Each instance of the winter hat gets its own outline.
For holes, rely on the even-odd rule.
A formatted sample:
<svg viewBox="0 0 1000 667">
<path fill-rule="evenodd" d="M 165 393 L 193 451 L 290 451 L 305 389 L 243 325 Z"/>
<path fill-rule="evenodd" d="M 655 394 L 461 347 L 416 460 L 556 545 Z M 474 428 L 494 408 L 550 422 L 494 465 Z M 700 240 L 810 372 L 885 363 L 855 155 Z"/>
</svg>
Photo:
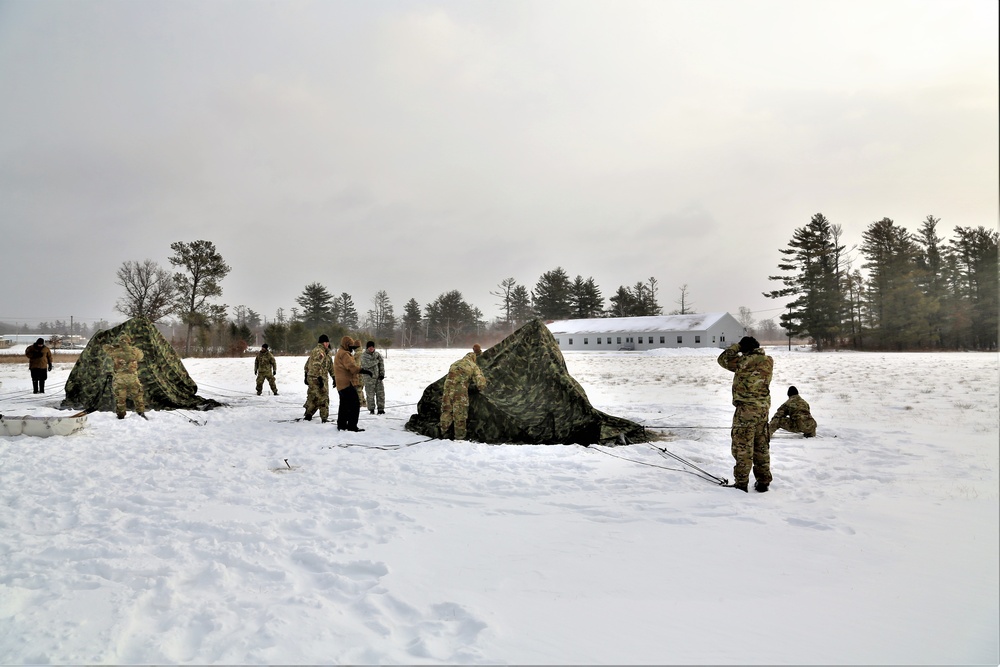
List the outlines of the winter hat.
<svg viewBox="0 0 1000 667">
<path fill-rule="evenodd" d="M 366 342 L 366 348 L 375 348 L 376 346 L 374 342 L 370 340 Z"/>
<path fill-rule="evenodd" d="M 760 346 L 758 341 L 754 338 L 750 336 L 746 336 L 741 339 L 739 343 L 740 351 L 746 354 L 756 349 Z"/>
<path fill-rule="evenodd" d="M 331 340 L 329 338 L 326 334 L 322 334 L 321 336 L 320 334 L 318 341 L 320 344 L 323 343 L 327 343 Z"/>
<path fill-rule="evenodd" d="M 794 395 L 798 395 L 799 392 L 795 386 L 790 386 L 787 391 L 787 395 L 790 397 Z"/>
<path fill-rule="evenodd" d="M 474 344 L 472 349 L 477 356 L 481 355 L 482 351 L 481 346 L 478 344 Z"/>
<path fill-rule="evenodd" d="M 263 343 L 261 347 L 264 350 L 270 349 L 267 343 Z"/>
<path fill-rule="evenodd" d="M 44 345 L 44 339 L 40 337 L 35 341 L 35 345 Z"/>
</svg>

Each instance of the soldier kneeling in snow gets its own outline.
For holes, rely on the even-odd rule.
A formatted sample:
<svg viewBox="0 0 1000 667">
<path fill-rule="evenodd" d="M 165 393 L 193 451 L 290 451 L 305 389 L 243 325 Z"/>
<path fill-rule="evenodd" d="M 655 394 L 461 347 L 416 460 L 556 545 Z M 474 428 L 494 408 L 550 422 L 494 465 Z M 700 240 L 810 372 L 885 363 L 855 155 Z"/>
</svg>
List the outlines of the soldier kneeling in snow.
<svg viewBox="0 0 1000 667">
<path fill-rule="evenodd" d="M 788 400 L 778 408 L 774 416 L 769 423 L 769 431 L 771 435 L 780 428 L 793 433 L 803 433 L 805 437 L 812 437 L 816 435 L 817 423 L 811 415 L 809 405 L 799 394 L 795 386 L 790 386 L 787 392 Z"/>
</svg>

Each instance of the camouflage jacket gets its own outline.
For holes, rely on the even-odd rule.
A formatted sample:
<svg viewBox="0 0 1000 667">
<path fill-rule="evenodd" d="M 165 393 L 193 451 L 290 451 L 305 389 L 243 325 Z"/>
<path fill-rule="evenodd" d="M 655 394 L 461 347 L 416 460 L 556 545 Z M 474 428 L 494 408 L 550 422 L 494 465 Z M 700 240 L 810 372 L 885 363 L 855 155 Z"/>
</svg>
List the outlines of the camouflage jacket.
<svg viewBox="0 0 1000 667">
<path fill-rule="evenodd" d="M 112 360 L 113 368 L 115 373 L 128 374 L 134 374 L 138 372 L 138 364 L 143 358 L 143 352 L 138 348 L 133 345 L 124 343 L 103 344 L 103 350 Z"/>
<path fill-rule="evenodd" d="M 304 367 L 305 373 L 307 377 L 316 378 L 322 378 L 329 374 L 333 376 L 332 363 L 329 351 L 321 342 L 314 347 L 306 361 Z"/>
<path fill-rule="evenodd" d="M 52 355 L 50 349 L 44 345 L 40 347 L 34 344 L 26 347 L 25 354 L 29 361 L 29 369 L 48 369 L 52 364 Z"/>
<path fill-rule="evenodd" d="M 476 353 L 470 352 L 461 359 L 451 364 L 446 380 L 446 385 L 455 385 L 463 387 L 469 386 L 470 382 L 475 384 L 476 388 L 481 390 L 485 388 L 487 383 L 485 378 L 476 360 Z"/>
<path fill-rule="evenodd" d="M 739 344 L 733 344 L 724 350 L 717 359 L 719 365 L 735 374 L 733 380 L 732 387 L 733 405 L 738 406 L 742 404 L 754 405 L 769 409 L 770 405 L 770 392 L 769 387 L 773 370 L 773 359 L 765 354 L 760 347 L 745 355 L 739 354 Z"/>
<path fill-rule="evenodd" d="M 255 358 L 254 365 L 254 372 L 257 373 L 270 369 L 271 373 L 276 373 L 276 361 L 272 353 L 268 350 L 261 350 Z"/>
<path fill-rule="evenodd" d="M 377 351 L 369 353 L 366 349 L 361 356 L 361 368 L 370 371 L 374 379 L 378 379 L 384 377 L 384 361 L 382 355 Z"/>
<path fill-rule="evenodd" d="M 809 405 L 800 395 L 796 394 L 788 398 L 788 400 L 780 406 L 776 412 L 775 416 L 779 418 L 787 417 L 794 420 L 797 420 L 811 417 L 810 409 Z"/>
</svg>

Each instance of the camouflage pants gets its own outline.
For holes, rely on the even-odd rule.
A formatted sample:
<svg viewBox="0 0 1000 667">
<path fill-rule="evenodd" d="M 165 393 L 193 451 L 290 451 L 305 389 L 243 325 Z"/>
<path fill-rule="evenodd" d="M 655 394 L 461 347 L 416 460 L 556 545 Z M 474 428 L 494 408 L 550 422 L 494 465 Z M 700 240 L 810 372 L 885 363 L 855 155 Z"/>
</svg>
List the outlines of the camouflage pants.
<svg viewBox="0 0 1000 667">
<path fill-rule="evenodd" d="M 732 444 L 732 454 L 736 462 L 733 471 L 734 483 L 739 485 L 748 483 L 751 469 L 757 482 L 770 485 L 772 478 L 770 468 L 768 415 L 768 407 L 741 404 L 736 407 L 733 419 L 731 432 Z"/>
<path fill-rule="evenodd" d="M 325 423 L 329 416 L 329 391 L 327 377 L 322 377 L 308 376 L 308 382 L 307 397 L 304 406 L 306 418 L 311 418 L 318 409 L 321 418 Z"/>
<path fill-rule="evenodd" d="M 127 373 L 118 373 L 114 375 L 112 385 L 116 403 L 116 415 L 123 416 L 126 412 L 127 399 L 132 399 L 135 412 L 140 413 L 145 413 L 145 408 L 143 390 L 137 374 Z"/>
<path fill-rule="evenodd" d="M 359 399 L 360 407 L 365 407 L 366 403 L 363 385 L 359 382 L 356 386 L 356 391 Z"/>
<path fill-rule="evenodd" d="M 776 415 L 769 423 L 769 435 L 773 435 L 779 428 L 794 433 L 802 433 L 808 436 L 814 436 L 816 433 L 817 425 L 815 420 L 811 417 L 796 418 L 786 417 L 780 417 Z"/>
<path fill-rule="evenodd" d="M 469 406 L 468 388 L 464 386 L 451 385 L 446 381 L 444 387 L 441 405 L 440 428 L 442 438 L 447 437 L 448 431 L 454 424 L 454 440 L 464 440 L 467 435 L 466 431 Z"/>
<path fill-rule="evenodd" d="M 262 391 L 263 386 L 265 379 L 268 383 L 273 394 L 278 395 L 274 374 L 269 370 L 267 371 L 259 371 L 256 377 L 256 390 L 259 395 Z"/>
<path fill-rule="evenodd" d="M 373 377 L 365 376 L 364 383 L 364 388 L 367 399 L 367 407 L 370 411 L 375 412 L 376 408 L 380 411 L 384 411 L 385 398 L 383 381 Z M 363 400 L 362 406 L 366 405 Z"/>
</svg>

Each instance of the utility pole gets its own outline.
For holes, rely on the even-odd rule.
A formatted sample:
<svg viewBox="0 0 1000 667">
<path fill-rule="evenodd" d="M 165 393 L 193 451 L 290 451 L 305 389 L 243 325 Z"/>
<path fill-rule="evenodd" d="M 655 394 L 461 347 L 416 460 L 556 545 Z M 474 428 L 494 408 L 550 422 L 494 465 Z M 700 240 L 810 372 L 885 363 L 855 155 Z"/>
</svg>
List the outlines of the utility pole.
<svg viewBox="0 0 1000 667">
<path fill-rule="evenodd" d="M 790 327 L 791 321 L 791 314 L 792 312 L 790 303 L 788 307 L 789 309 L 789 317 L 788 340 L 788 351 L 791 352 L 791 345 L 792 335 Z"/>
</svg>

